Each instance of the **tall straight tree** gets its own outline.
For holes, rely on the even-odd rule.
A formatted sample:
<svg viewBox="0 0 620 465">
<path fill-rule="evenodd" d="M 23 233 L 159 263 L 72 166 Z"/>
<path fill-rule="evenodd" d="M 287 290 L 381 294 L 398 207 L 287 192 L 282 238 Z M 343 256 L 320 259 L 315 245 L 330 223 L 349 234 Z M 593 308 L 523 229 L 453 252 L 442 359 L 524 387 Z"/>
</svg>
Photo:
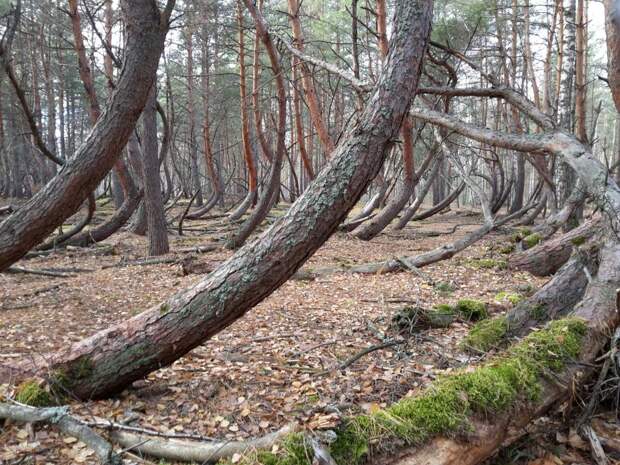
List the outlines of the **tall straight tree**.
<svg viewBox="0 0 620 465">
<path fill-rule="evenodd" d="M 142 116 L 143 132 L 143 154 L 142 173 L 144 185 L 144 204 L 146 212 L 148 226 L 147 231 L 149 242 L 149 255 L 154 256 L 165 254 L 169 252 L 169 245 L 160 178 L 160 169 L 158 153 L 157 108 L 157 88 L 155 83 L 152 88 Z"/>
</svg>

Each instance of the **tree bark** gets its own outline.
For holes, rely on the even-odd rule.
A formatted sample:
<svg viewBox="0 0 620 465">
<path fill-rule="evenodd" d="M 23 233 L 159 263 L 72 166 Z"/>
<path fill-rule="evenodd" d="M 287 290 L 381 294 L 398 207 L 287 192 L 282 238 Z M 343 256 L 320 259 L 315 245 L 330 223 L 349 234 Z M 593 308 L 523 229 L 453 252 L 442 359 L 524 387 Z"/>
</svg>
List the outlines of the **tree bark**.
<svg viewBox="0 0 620 465">
<path fill-rule="evenodd" d="M 147 215 L 149 247 L 149 256 L 155 256 L 169 253 L 169 245 L 166 220 L 165 216 L 160 177 L 160 171 L 158 147 L 157 122 L 157 87 L 154 83 L 142 116 L 143 130 L 143 171 L 142 175 L 144 182 L 144 203 Z"/>
<path fill-rule="evenodd" d="M 81 398 L 100 397 L 118 392 L 130 383 L 161 367 L 171 363 L 237 320 L 281 285 L 328 239 L 359 199 L 370 181 L 376 176 L 407 114 L 418 83 L 422 60 L 426 50 L 432 16 L 432 0 L 398 0 L 392 47 L 376 89 L 356 125 L 350 128 L 335 151 L 328 165 L 283 217 L 279 218 L 260 239 L 244 247 L 197 285 L 134 317 L 80 342 L 46 360 L 36 360 L 32 366 L 27 362 L 16 370 L 23 376 L 34 370 L 40 362 L 50 367 L 49 373 L 62 370 L 69 375 L 74 393 Z M 251 0 L 244 0 L 247 7 L 252 5 Z"/>
<path fill-rule="evenodd" d="M 521 271 L 527 271 L 537 276 L 548 276 L 554 274 L 570 257 L 575 244 L 581 244 L 588 241 L 591 238 L 600 230 L 600 220 L 598 221 L 589 221 L 561 236 L 555 239 L 543 242 L 528 250 L 511 255 L 508 262 L 510 268 Z"/>
<path fill-rule="evenodd" d="M 127 25 L 127 44 L 124 67 L 115 91 L 107 108 L 76 154 L 51 181 L 16 212 L 0 223 L 0 270 L 6 269 L 26 254 L 31 248 L 42 240 L 67 218 L 72 215 L 114 165 L 128 139 L 145 104 L 152 84 L 168 27 L 169 13 L 175 1 L 171 0 L 163 14 L 157 8 L 153 1 L 145 0 L 124 0 L 122 6 Z"/>
</svg>

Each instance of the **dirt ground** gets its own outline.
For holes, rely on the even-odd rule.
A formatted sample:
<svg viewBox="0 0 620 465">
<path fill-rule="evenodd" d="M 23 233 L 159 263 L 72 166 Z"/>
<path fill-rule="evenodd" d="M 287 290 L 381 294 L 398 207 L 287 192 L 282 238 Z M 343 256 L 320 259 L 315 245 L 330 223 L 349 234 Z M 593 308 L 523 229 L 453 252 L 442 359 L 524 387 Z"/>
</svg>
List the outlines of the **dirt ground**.
<svg viewBox="0 0 620 465">
<path fill-rule="evenodd" d="M 423 269 L 436 282 L 449 283 L 452 290 L 439 289 L 417 274 L 359 275 L 336 274 L 309 281 L 289 281 L 239 321 L 169 367 L 157 371 L 114 399 L 71 404 L 71 410 L 85 420 L 106 419 L 120 422 L 132 417 L 132 425 L 167 432 L 195 434 L 216 438 L 241 439 L 263 435 L 295 420 L 310 429 L 333 428 L 344 414 L 383 407 L 404 396 L 412 395 L 439 375 L 479 361 L 457 346 L 471 324 L 459 321 L 446 329 L 432 329 L 414 335 L 407 344 L 368 354 L 342 371 L 337 366 L 367 347 L 377 344 L 389 334 L 392 314 L 408 305 L 430 306 L 470 298 L 486 301 L 495 315 L 508 309 L 511 304 L 496 300 L 500 292 L 517 293 L 528 287 L 537 288 L 546 281 L 526 274 L 496 268 L 478 269 L 471 258 L 503 258 L 497 247 L 508 240 L 506 231 L 492 235 L 453 259 Z M 64 278 L 24 274 L 0 274 L 0 363 L 8 363 L 33 354 L 47 354 L 143 311 L 167 297 L 202 280 L 204 275 L 183 275 L 179 264 L 129 265 L 124 262 L 146 256 L 147 240 L 125 232 L 117 234 L 96 249 L 75 249 L 21 261 L 19 267 L 65 273 Z M 419 253 L 453 240 L 478 227 L 478 216 L 452 212 L 418 223 L 400 232 L 388 231 L 369 243 L 339 232 L 323 246 L 306 266 L 364 263 Z M 28 463 L 55 464 L 96 463 L 86 446 L 49 428 L 7 424 L 0 432 L 0 463 Z M 186 222 L 186 236 L 171 235 L 172 252 L 168 257 L 184 257 L 180 249 L 215 244 L 231 229 L 224 219 L 215 219 L 208 222 Z M 222 248 L 198 256 L 215 266 L 231 254 Z M 14 387 L 9 380 L 0 380 L 0 396 L 10 396 Z M 126 463 L 152 463 L 131 455 Z"/>
</svg>

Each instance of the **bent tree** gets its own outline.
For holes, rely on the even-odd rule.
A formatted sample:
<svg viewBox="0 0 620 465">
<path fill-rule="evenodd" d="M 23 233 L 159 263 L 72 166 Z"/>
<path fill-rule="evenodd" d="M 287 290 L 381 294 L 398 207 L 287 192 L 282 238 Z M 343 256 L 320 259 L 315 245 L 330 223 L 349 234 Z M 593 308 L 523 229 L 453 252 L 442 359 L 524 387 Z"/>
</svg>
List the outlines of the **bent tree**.
<svg viewBox="0 0 620 465">
<path fill-rule="evenodd" d="M 169 0 L 162 12 L 154 0 L 122 0 L 121 7 L 126 24 L 126 52 L 122 70 L 115 90 L 109 104 L 76 154 L 49 183 L 19 209 L 0 224 L 0 270 L 4 270 L 21 258 L 34 246 L 39 243 L 66 219 L 72 215 L 112 168 L 128 140 L 145 105 L 153 83 L 175 1 Z"/>
<path fill-rule="evenodd" d="M 199 283 L 135 317 L 96 334 L 50 357 L 25 363 L 11 370 L 21 379 L 36 370 L 45 367 L 52 376 L 62 373 L 74 394 L 82 398 L 106 396 L 122 390 L 126 385 L 163 366 L 168 365 L 232 323 L 269 295 L 290 277 L 331 235 L 360 198 L 368 184 L 377 174 L 398 135 L 402 123 L 409 111 L 411 101 L 416 91 L 431 26 L 433 0 L 398 0 L 397 5 L 391 47 L 378 83 L 356 125 L 351 127 L 336 148 L 329 163 L 285 215 L 279 219 L 257 240 L 245 246 Z"/>
</svg>

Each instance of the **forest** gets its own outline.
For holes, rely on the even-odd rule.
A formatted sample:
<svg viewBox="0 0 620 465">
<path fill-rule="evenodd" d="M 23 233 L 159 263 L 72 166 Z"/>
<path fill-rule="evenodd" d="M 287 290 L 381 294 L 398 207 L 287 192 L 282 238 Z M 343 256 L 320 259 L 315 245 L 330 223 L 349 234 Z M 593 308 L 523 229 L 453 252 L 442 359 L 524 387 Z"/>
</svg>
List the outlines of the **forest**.
<svg viewBox="0 0 620 465">
<path fill-rule="evenodd" d="M 620 465 L 620 0 L 0 0 L 0 465 L 56 464 L 381 465 Z"/>
</svg>

